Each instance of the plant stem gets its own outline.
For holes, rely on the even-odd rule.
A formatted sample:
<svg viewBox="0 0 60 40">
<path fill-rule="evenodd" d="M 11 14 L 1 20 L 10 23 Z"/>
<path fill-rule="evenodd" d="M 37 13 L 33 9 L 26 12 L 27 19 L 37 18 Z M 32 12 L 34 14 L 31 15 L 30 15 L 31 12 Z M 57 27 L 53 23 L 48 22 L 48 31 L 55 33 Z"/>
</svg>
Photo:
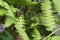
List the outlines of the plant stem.
<svg viewBox="0 0 60 40">
<path fill-rule="evenodd" d="M 57 29 L 53 32 L 43 39 L 44 40 L 45 40 L 56 32 L 60 30 L 60 28 Z"/>
</svg>

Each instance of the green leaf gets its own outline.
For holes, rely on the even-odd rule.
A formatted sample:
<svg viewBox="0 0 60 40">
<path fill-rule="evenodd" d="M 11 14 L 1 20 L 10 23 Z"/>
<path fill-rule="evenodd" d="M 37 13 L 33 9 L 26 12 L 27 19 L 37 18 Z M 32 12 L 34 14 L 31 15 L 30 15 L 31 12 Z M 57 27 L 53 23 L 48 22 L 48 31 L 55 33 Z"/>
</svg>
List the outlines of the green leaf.
<svg viewBox="0 0 60 40">
<path fill-rule="evenodd" d="M 5 23 L 6 27 L 7 27 L 11 26 L 14 22 L 14 20 L 9 17 L 6 17 Z"/>
<path fill-rule="evenodd" d="M 6 10 L 4 9 L 0 9 L 0 16 L 4 15 L 6 12 Z"/>
<path fill-rule="evenodd" d="M 10 6 L 10 8 L 12 12 L 16 12 L 18 10 L 12 6 Z"/>
<path fill-rule="evenodd" d="M 53 37 L 50 37 L 46 40 L 60 40 L 60 36 L 51 36 Z"/>
<path fill-rule="evenodd" d="M 8 39 L 1 35 L 0 36 L 0 40 L 8 40 Z"/>
<path fill-rule="evenodd" d="M 14 40 L 13 36 L 8 33 L 9 32 L 4 31 L 3 33 L 0 33 L 0 40 Z"/>
<path fill-rule="evenodd" d="M 51 40 L 51 37 L 50 37 L 46 40 Z"/>
<path fill-rule="evenodd" d="M 50 39 L 53 40 L 60 40 L 60 36 L 54 36 Z"/>
</svg>

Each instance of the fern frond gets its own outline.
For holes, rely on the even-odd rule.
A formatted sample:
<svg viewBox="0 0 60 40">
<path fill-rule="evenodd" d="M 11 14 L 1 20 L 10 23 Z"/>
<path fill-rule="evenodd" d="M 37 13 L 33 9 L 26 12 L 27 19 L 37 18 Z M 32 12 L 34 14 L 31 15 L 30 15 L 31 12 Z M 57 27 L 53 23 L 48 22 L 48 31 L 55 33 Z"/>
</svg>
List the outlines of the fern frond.
<svg viewBox="0 0 60 40">
<path fill-rule="evenodd" d="M 15 14 L 14 13 L 18 10 L 12 6 L 8 5 L 8 3 L 3 1 L 3 0 L 2 1 L 0 0 L 0 16 L 6 15 L 6 19 L 5 23 L 6 27 L 10 27 L 9 26 L 14 23 L 13 22 L 14 20 L 12 18 L 16 19 L 15 18 Z M 11 19 L 10 21 L 8 20 Z M 11 18 L 10 19 L 10 17 L 11 17 Z M 9 23 L 8 24 L 8 22 L 9 22 Z"/>
<path fill-rule="evenodd" d="M 31 34 L 32 39 L 30 40 L 40 40 L 41 38 L 41 36 L 37 28 L 33 28 Z"/>
<path fill-rule="evenodd" d="M 24 24 L 25 26 L 25 22 L 24 15 L 19 15 L 21 16 L 17 18 L 19 21 L 19 23 L 21 27 L 25 27 Z"/>
<path fill-rule="evenodd" d="M 55 10 L 55 12 L 57 12 L 59 16 L 60 14 L 60 0 L 52 0 L 53 6 Z"/>
<path fill-rule="evenodd" d="M 8 3 L 3 1 L 0 1 L 0 6 L 5 8 L 6 10 L 7 8 L 5 15 L 10 15 L 8 16 L 14 17 L 14 12 L 16 12 L 16 9 L 12 6 L 8 5 Z"/>
<path fill-rule="evenodd" d="M 41 36 L 39 30 L 36 28 L 39 26 L 36 26 L 40 24 L 39 20 L 40 21 L 39 17 L 40 18 L 39 16 L 41 15 L 37 15 L 35 16 L 30 20 L 32 20 L 31 25 L 32 26 L 30 26 L 32 31 L 30 32 L 31 36 L 31 40 L 40 40 L 41 38 Z"/>
<path fill-rule="evenodd" d="M 24 27 L 26 26 L 24 26 L 25 22 L 23 17 L 25 16 L 21 15 L 18 19 L 19 21 L 15 23 L 15 27 L 17 31 L 23 40 L 30 40 L 25 31 L 23 28 Z"/>
<path fill-rule="evenodd" d="M 47 30 L 49 31 L 53 31 L 51 30 L 55 28 L 55 19 L 53 15 L 52 14 L 52 10 L 51 12 L 52 7 L 51 6 L 51 2 L 49 0 L 45 0 L 45 1 L 41 3 L 41 8 L 42 12 L 41 19 L 43 25 L 47 26 Z"/>
</svg>

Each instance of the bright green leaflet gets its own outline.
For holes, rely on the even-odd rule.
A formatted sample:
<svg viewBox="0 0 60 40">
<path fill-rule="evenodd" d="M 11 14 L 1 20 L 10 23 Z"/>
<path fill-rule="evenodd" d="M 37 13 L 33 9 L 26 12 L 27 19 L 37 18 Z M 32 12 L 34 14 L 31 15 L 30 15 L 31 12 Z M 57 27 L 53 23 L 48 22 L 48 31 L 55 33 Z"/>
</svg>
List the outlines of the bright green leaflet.
<svg viewBox="0 0 60 40">
<path fill-rule="evenodd" d="M 7 27 L 11 26 L 14 22 L 14 20 L 7 16 L 5 22 L 6 27 Z"/>
</svg>

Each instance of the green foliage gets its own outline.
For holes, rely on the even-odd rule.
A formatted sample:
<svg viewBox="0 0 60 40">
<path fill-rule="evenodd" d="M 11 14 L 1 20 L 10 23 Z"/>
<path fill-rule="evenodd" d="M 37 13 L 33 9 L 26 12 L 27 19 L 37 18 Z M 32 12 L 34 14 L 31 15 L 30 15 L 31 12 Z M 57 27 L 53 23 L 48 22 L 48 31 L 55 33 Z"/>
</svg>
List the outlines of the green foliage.
<svg viewBox="0 0 60 40">
<path fill-rule="evenodd" d="M 60 40 L 60 36 L 51 36 L 53 37 L 50 37 L 46 40 Z"/>
<path fill-rule="evenodd" d="M 55 27 L 55 19 L 53 15 L 52 16 L 52 11 L 49 9 L 52 9 L 51 4 L 52 3 L 48 0 L 45 0 L 42 4 L 41 2 L 41 7 L 42 13 L 41 18 L 43 26 L 44 25 L 47 27 L 46 30 L 50 31 L 54 29 Z"/>
<path fill-rule="evenodd" d="M 56 22 L 55 19 L 56 21 L 54 14 L 53 13 L 57 12 L 60 16 L 60 3 L 59 5 L 60 1 L 60 0 L 46 0 L 40 1 L 38 0 L 38 2 L 33 2 L 30 0 L 0 0 L 0 24 L 3 24 L 7 27 L 5 28 L 9 30 L 4 30 L 4 32 L 0 33 L 0 40 L 15 40 L 14 36 L 13 38 L 14 35 L 9 33 L 13 32 L 15 34 L 16 32 L 18 36 L 19 34 L 19 38 L 20 37 L 24 40 L 59 40 L 60 38 L 60 36 L 55 36 L 55 34 L 54 33 L 60 30 L 60 28 L 58 29 L 55 30 L 57 31 L 53 31 L 54 28 L 56 28 L 56 24 L 55 26 Z M 42 25 L 42 29 L 40 28 Z M 44 35 L 45 38 L 43 38 Z M 21 8 L 16 8 L 19 7 Z M 54 10 L 55 12 L 52 11 Z M 53 8 L 54 6 L 54 9 Z"/>
<path fill-rule="evenodd" d="M 32 6 L 38 4 L 38 2 L 31 2 L 31 0 L 3 0 L 5 1 L 12 5 L 20 5 L 24 6 L 29 5 L 27 6 L 32 5 Z"/>
<path fill-rule="evenodd" d="M 59 16 L 60 14 L 60 0 L 52 0 L 53 6 L 55 10 L 55 12 L 57 12 Z"/>
<path fill-rule="evenodd" d="M 33 28 L 32 33 L 31 31 L 31 36 L 32 36 L 31 40 L 40 40 L 41 38 L 41 36 L 37 28 Z"/>
<path fill-rule="evenodd" d="M 20 24 L 19 26 L 16 22 L 15 27 L 17 30 L 17 31 L 23 40 L 29 40 L 29 39 L 26 33 L 23 28 L 20 27 Z"/>
<path fill-rule="evenodd" d="M 0 8 L 0 16 L 4 15 L 6 13 L 6 9 L 4 9 Z"/>
<path fill-rule="evenodd" d="M 50 39 L 53 40 L 60 40 L 60 36 L 54 36 Z"/>
<path fill-rule="evenodd" d="M 31 24 L 31 28 L 33 28 L 37 26 L 38 25 L 40 25 L 40 14 L 37 15 L 31 18 L 32 23 Z"/>
<path fill-rule="evenodd" d="M 16 8 L 13 7 L 13 6 L 10 7 L 6 2 L 3 1 L 0 1 L 1 3 L 0 3 L 0 10 L 1 12 L 0 12 L 0 16 L 6 15 L 6 21 L 5 22 L 6 27 L 9 27 L 13 23 L 13 20 L 10 17 L 12 17 L 12 18 L 14 17 L 15 18 L 15 16 L 14 13 L 16 12 Z M 9 16 L 11 16 L 9 17 Z"/>
<path fill-rule="evenodd" d="M 0 33 L 0 40 L 15 40 L 11 34 L 10 34 L 6 31 L 2 32 L 4 33 Z"/>
<path fill-rule="evenodd" d="M 31 40 L 40 40 L 41 38 L 41 36 L 39 30 L 36 28 L 39 26 L 36 26 L 40 24 L 39 19 L 40 21 L 39 17 L 40 18 L 39 16 L 41 15 L 37 15 L 31 18 L 32 22 L 31 25 L 32 31 L 30 32 L 31 34 L 31 38 L 32 36 Z"/>
<path fill-rule="evenodd" d="M 14 22 L 14 20 L 9 17 L 6 17 L 5 23 L 6 27 L 7 27 L 11 26 Z"/>
</svg>

